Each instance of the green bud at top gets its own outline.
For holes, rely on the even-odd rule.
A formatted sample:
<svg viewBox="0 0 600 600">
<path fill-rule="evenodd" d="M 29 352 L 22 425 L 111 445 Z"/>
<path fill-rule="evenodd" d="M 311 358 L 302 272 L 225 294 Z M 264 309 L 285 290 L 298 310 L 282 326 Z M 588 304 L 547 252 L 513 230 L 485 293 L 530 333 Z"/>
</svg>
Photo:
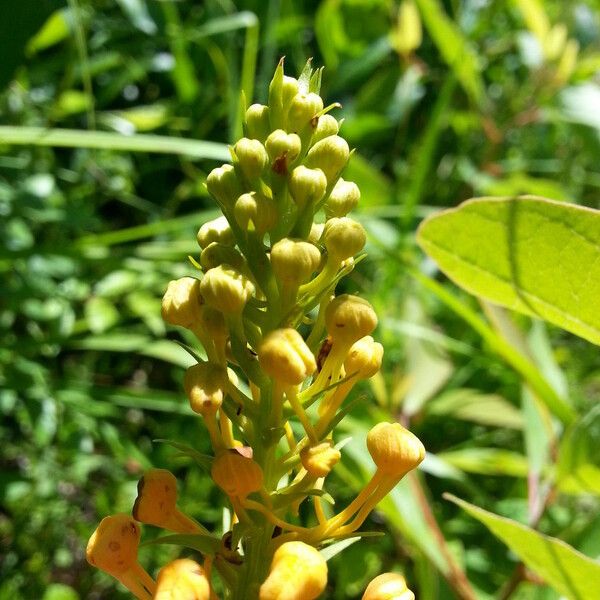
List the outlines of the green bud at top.
<svg viewBox="0 0 600 600">
<path fill-rule="evenodd" d="M 286 173 L 289 165 L 295 161 L 301 150 L 301 141 L 298 135 L 294 134 L 287 134 L 284 130 L 278 129 L 271 133 L 268 137 L 265 144 L 267 152 L 270 158 L 273 170 L 277 173 L 282 174 Z"/>
<path fill-rule="evenodd" d="M 334 117 L 328 114 L 326 114 L 319 117 L 317 126 L 312 136 L 311 141 L 313 145 L 317 142 L 327 137 L 338 134 L 339 128 L 339 123 Z"/>
<path fill-rule="evenodd" d="M 200 259 L 200 263 L 205 272 L 222 264 L 226 264 L 233 267 L 238 270 L 243 271 L 246 265 L 244 258 L 237 249 L 232 246 L 227 245 L 217 242 L 212 242 L 201 251 Z"/>
<path fill-rule="evenodd" d="M 276 277 L 281 281 L 299 285 L 307 281 L 310 277 L 318 268 L 321 261 L 321 255 L 317 247 L 308 242 L 285 238 L 276 243 L 271 250 L 271 264 Z"/>
<path fill-rule="evenodd" d="M 276 226 L 278 219 L 278 211 L 274 200 L 256 192 L 242 194 L 238 199 L 234 208 L 234 215 L 238 224 L 244 231 L 248 231 L 252 230 L 261 236 Z"/>
<path fill-rule="evenodd" d="M 323 233 L 323 242 L 327 250 L 330 257 L 340 262 L 354 256 L 363 248 L 366 242 L 366 234 L 364 228 L 357 222 L 347 217 L 333 218 L 326 222 Z"/>
<path fill-rule="evenodd" d="M 305 165 L 310 168 L 320 168 L 325 174 L 330 185 L 336 180 L 346 165 L 348 161 L 350 153 L 347 142 L 342 138 L 336 135 L 325 138 L 316 143 L 309 151 L 306 158 Z"/>
<path fill-rule="evenodd" d="M 242 190 L 234 168 L 232 165 L 227 164 L 220 167 L 213 169 L 208 176 L 206 182 L 207 188 L 210 194 L 224 207 L 230 207 L 240 194 Z"/>
<path fill-rule="evenodd" d="M 257 139 L 241 138 L 235 145 L 233 150 L 236 158 L 243 173 L 250 181 L 260 177 L 268 163 L 268 155 L 263 145 Z"/>
<path fill-rule="evenodd" d="M 356 207 L 360 199 L 360 191 L 357 185 L 353 182 L 346 181 L 340 178 L 336 183 L 332 191 L 325 204 L 324 208 L 327 218 L 336 217 L 343 217 Z"/>
<path fill-rule="evenodd" d="M 210 243 L 217 242 L 226 245 L 235 245 L 235 240 L 227 219 L 223 215 L 213 220 L 204 223 L 200 228 L 197 235 L 197 241 L 201 248 L 206 248 Z"/>
<path fill-rule="evenodd" d="M 246 303 L 255 290 L 253 285 L 248 278 L 238 271 L 226 265 L 221 265 L 208 271 L 200 283 L 200 292 L 208 305 L 226 314 L 238 314 L 242 312 Z"/>
<path fill-rule="evenodd" d="M 300 132 L 309 127 L 315 128 L 317 124 L 316 118 L 317 114 L 323 109 L 323 102 L 320 96 L 312 92 L 307 94 L 296 94 L 292 100 L 289 109 L 287 122 L 288 130 L 294 132 Z"/>
<path fill-rule="evenodd" d="M 327 185 L 327 180 L 322 170 L 318 168 L 311 169 L 301 165 L 295 168 L 292 173 L 289 180 L 289 190 L 292 197 L 299 209 L 302 209 L 308 205 L 312 205 L 320 201 L 323 197 L 325 193 Z"/>
<path fill-rule="evenodd" d="M 299 83 L 297 79 L 289 76 L 284 75 L 282 85 L 282 104 L 285 112 L 288 109 L 294 97 L 298 94 L 299 90 Z"/>
<path fill-rule="evenodd" d="M 270 132 L 269 107 L 259 104 L 253 104 L 246 110 L 245 119 L 245 131 L 248 138 L 260 140 L 260 142 L 264 142 Z"/>
</svg>

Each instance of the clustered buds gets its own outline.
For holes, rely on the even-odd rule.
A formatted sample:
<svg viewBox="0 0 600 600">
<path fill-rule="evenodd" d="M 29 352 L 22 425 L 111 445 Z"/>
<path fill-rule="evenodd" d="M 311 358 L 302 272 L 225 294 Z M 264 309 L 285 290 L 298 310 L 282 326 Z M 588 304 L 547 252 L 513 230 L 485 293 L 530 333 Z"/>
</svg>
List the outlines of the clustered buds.
<svg viewBox="0 0 600 600">
<path fill-rule="evenodd" d="M 177 506 L 176 476 L 164 469 L 150 469 L 140 480 L 132 516 L 118 515 L 104 519 L 90 540 L 87 560 L 120 580 L 137 598 L 217 600 L 212 584 L 213 568 L 231 598 L 254 600 L 314 600 L 322 594 L 327 586 L 327 565 L 318 547 L 353 534 L 390 490 L 423 460 L 426 451 L 418 438 L 398 423 L 379 423 L 371 429 L 365 442 L 376 468 L 370 480 L 349 505 L 329 517 L 321 504 L 331 472 L 342 458 L 336 427 L 349 408 L 343 404 L 354 386 L 378 374 L 383 360 L 383 347 L 372 337 L 379 320 L 370 302 L 354 294 L 335 294 L 338 281 L 354 269 L 367 242 L 366 232 L 359 221 L 347 216 L 361 201 L 358 184 L 341 178 L 352 152 L 340 134 L 340 123 L 330 112 L 337 104 L 325 106 L 319 93 L 322 70 L 307 65 L 298 79 L 284 75 L 282 60 L 269 87 L 268 105 L 252 104 L 246 109 L 242 137 L 230 148 L 232 163 L 212 169 L 205 182 L 223 215 L 202 225 L 197 234 L 200 255 L 191 261 L 198 270 L 169 284 L 162 302 L 162 317 L 168 324 L 190 330 L 201 346 L 190 350 L 197 360 L 183 375 L 183 387 L 190 406 L 208 434 L 214 456 L 196 455 L 231 506 L 231 529 L 214 536 Z M 177 533 L 203 536 L 197 547 L 207 548 L 202 565 L 191 559 L 174 560 L 160 570 L 156 583 L 137 561 L 141 522 Z M 371 581 L 362 600 L 414 599 L 401 575 L 388 573 Z M 315 512 L 307 526 L 291 522 L 301 503 L 310 498 Z M 190 441 L 199 434 L 191 427 Z"/>
</svg>

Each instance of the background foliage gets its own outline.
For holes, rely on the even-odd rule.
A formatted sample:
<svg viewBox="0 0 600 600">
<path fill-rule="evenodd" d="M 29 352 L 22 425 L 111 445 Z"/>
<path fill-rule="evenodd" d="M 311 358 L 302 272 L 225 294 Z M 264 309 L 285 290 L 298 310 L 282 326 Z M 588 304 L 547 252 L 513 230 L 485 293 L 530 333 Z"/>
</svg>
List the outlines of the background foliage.
<svg viewBox="0 0 600 600">
<path fill-rule="evenodd" d="M 357 415 L 347 423 L 349 442 L 336 481 L 341 501 L 350 499 L 373 469 L 363 444 L 367 429 L 375 420 L 398 418 L 411 425 L 430 453 L 418 477 L 409 478 L 383 503 L 366 528 L 390 534 L 356 543 L 331 560 L 329 598 L 358 598 L 367 581 L 382 570 L 403 570 L 419 599 L 478 598 L 551 599 L 566 591 L 544 565 L 518 563 L 518 537 L 528 535 L 469 509 L 484 525 L 441 496 L 445 491 L 562 540 L 593 559 L 600 556 L 600 473 L 598 464 L 600 360 L 592 344 L 532 319 L 471 298 L 441 277 L 414 243 L 420 218 L 473 196 L 529 193 L 599 209 L 600 169 L 600 6 L 597 1 L 418 0 L 412 5 L 394 0 L 253 1 L 21 0 L 1 19 L 3 60 L 0 70 L 0 446 L 0 598 L 125 598 L 107 577 L 86 567 L 83 554 L 86 539 L 102 515 L 130 509 L 138 476 L 149 465 L 174 468 L 181 482 L 182 506 L 212 528 L 221 528 L 221 498 L 206 476 L 158 438 L 175 439 L 207 451 L 205 431 L 188 409 L 181 390 L 182 369 L 189 360 L 160 320 L 160 298 L 170 279 L 194 272 L 186 256 L 197 254 L 194 231 L 217 213 L 202 184 L 208 172 L 228 157 L 226 145 L 240 134 L 240 92 L 261 102 L 278 57 L 285 55 L 287 72 L 299 72 L 308 56 L 326 67 L 322 93 L 328 101 L 342 101 L 343 134 L 357 151 L 344 177 L 359 182 L 363 195 L 358 216 L 370 233 L 369 254 L 346 285 L 371 300 L 380 315 L 379 337 L 386 347 L 385 370 L 365 388 Z M 153 568 L 174 555 L 174 547 L 144 548 L 143 559 Z M 568 427 L 553 418 L 544 399 L 554 395 L 569 407 Z"/>
</svg>

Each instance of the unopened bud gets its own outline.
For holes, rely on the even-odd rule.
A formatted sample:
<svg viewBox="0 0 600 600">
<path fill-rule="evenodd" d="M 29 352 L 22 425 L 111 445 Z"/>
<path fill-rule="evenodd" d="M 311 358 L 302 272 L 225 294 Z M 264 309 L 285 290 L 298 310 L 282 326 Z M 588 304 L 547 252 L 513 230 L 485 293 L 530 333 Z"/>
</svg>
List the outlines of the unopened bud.
<svg viewBox="0 0 600 600">
<path fill-rule="evenodd" d="M 227 164 L 213 169 L 207 177 L 206 184 L 208 192 L 222 205 L 226 207 L 231 207 L 242 191 L 238 178 L 232 165 Z"/>
<path fill-rule="evenodd" d="M 326 441 L 313 446 L 307 446 L 300 452 L 300 458 L 303 466 L 309 474 L 315 477 L 326 477 L 332 469 L 339 461 L 341 457 L 341 453 L 337 449 L 333 447 L 330 441 Z"/>
<path fill-rule="evenodd" d="M 199 321 L 203 301 L 200 292 L 200 283 L 197 279 L 190 277 L 186 277 L 179 279 L 170 281 L 162 301 L 161 313 L 163 320 L 169 324 L 189 328 L 195 325 Z"/>
<path fill-rule="evenodd" d="M 258 350 L 258 359 L 263 370 L 274 379 L 288 385 L 297 385 L 301 383 L 316 370 L 316 364 L 314 356 L 299 333 L 294 329 L 289 328 L 275 330 L 266 335 Z"/>
<path fill-rule="evenodd" d="M 229 382 L 227 372 L 225 368 L 216 364 L 206 362 L 202 362 L 189 367 L 186 371 L 184 378 L 184 389 L 189 399 L 190 405 L 193 411 L 204 416 L 208 414 L 214 414 L 221 405 L 226 394 L 227 386 Z"/>
<path fill-rule="evenodd" d="M 245 231 L 254 230 L 258 235 L 263 235 L 277 225 L 278 217 L 278 211 L 275 202 L 270 198 L 256 192 L 241 194 L 236 203 L 234 209 L 234 216 L 239 226 Z"/>
<path fill-rule="evenodd" d="M 119 514 L 104 518 L 90 538 L 86 550 L 87 562 L 113 576 L 131 591 L 138 598 L 149 598 L 154 594 L 156 583 L 137 561 L 137 556 L 141 532 L 139 526 L 130 515 Z"/>
<path fill-rule="evenodd" d="M 261 586 L 259 594 L 259 600 L 314 600 L 323 592 L 327 584 L 327 563 L 323 556 L 313 547 L 299 541 L 291 541 L 283 543 L 275 552 L 267 579 Z"/>
<path fill-rule="evenodd" d="M 318 113 L 323 109 L 323 102 L 321 97 L 317 94 L 311 92 L 307 94 L 298 93 L 293 98 L 291 102 L 288 114 L 288 130 L 295 132 L 300 132 L 304 130 L 308 127 L 314 127 L 317 121 L 313 121 Z"/>
<path fill-rule="evenodd" d="M 211 471 L 211 475 L 216 484 L 223 489 L 228 496 L 237 497 L 241 499 L 246 498 L 249 494 L 260 490 L 263 484 L 263 473 L 261 468 L 254 460 L 243 455 L 237 450 L 233 449 L 224 452 L 214 459 Z"/>
<path fill-rule="evenodd" d="M 205 272 L 220 265 L 226 264 L 238 270 L 243 270 L 246 264 L 244 258 L 237 249 L 232 246 L 217 242 L 212 242 L 203 249 L 200 256 L 200 263 Z"/>
<path fill-rule="evenodd" d="M 287 134 L 284 130 L 279 129 L 272 132 L 268 137 L 265 143 L 266 149 L 272 164 L 275 171 L 281 174 L 287 172 L 287 167 L 296 160 L 301 150 L 301 141 L 298 135 L 294 133 Z"/>
<path fill-rule="evenodd" d="M 373 376 L 380 370 L 383 356 L 383 346 L 379 343 L 375 342 L 371 336 L 365 336 L 353 344 L 348 354 L 344 363 L 344 367 L 347 375 L 351 375 L 355 374 L 360 379 L 367 379 Z"/>
<path fill-rule="evenodd" d="M 333 183 L 341 173 L 348 161 L 350 153 L 347 142 L 342 138 L 336 135 L 325 138 L 316 143 L 309 151 L 306 158 L 305 165 L 310 168 L 319 168 L 325 173 L 328 183 Z"/>
<path fill-rule="evenodd" d="M 325 213 L 328 219 L 332 217 L 343 217 L 356 207 L 360 199 L 360 191 L 356 183 L 347 181 L 340 178 L 336 183 L 324 206 Z"/>
<path fill-rule="evenodd" d="M 160 570 L 158 574 L 156 591 L 153 600 L 209 600 L 210 596 L 210 584 L 207 575 L 202 567 L 194 561 L 190 559 L 178 559 L 166 565 Z"/>
<path fill-rule="evenodd" d="M 234 153 L 239 163 L 239 166 L 246 177 L 251 180 L 260 177 L 268 162 L 268 156 L 265 147 L 256 139 L 242 138 L 234 145 Z"/>
<path fill-rule="evenodd" d="M 336 135 L 339 131 L 339 123 L 334 117 L 328 114 L 326 114 L 319 117 L 316 129 L 313 133 L 311 140 L 313 145 L 317 142 L 332 135 Z"/>
<path fill-rule="evenodd" d="M 321 255 L 319 249 L 314 245 L 308 242 L 288 238 L 284 238 L 276 243 L 271 250 L 271 264 L 276 277 L 281 281 L 299 285 L 307 281 L 310 277 L 319 267 L 321 260 Z"/>
<path fill-rule="evenodd" d="M 270 130 L 269 113 L 269 109 L 267 106 L 259 104 L 252 104 L 246 111 L 245 117 L 246 121 L 246 129 L 247 137 L 264 142 L 268 135 Z"/>
<path fill-rule="evenodd" d="M 246 276 L 242 274 L 238 271 L 226 265 L 221 265 L 208 271 L 200 283 L 200 292 L 208 305 L 224 313 L 229 314 L 241 313 L 246 303 L 255 290 L 253 285 Z"/>
<path fill-rule="evenodd" d="M 323 242 L 327 250 L 330 257 L 340 262 L 353 256 L 362 250 L 366 242 L 366 232 L 361 224 L 348 217 L 335 217 L 328 220 L 325 224 L 323 235 Z"/>
<path fill-rule="evenodd" d="M 213 220 L 204 223 L 200 228 L 197 235 L 197 240 L 200 247 L 205 249 L 210 243 L 217 242 L 226 245 L 233 245 L 235 241 L 232 231 L 227 220 L 223 215 Z"/>
<path fill-rule="evenodd" d="M 289 180 L 289 188 L 291 196 L 298 207 L 300 209 L 318 202 L 322 199 L 325 193 L 327 185 L 327 180 L 322 170 L 318 168 L 311 169 L 301 165 L 295 168 L 292 173 Z"/>
<path fill-rule="evenodd" d="M 419 439 L 399 423 L 391 423 L 383 422 L 374 426 L 367 435 L 367 448 L 378 469 L 383 473 L 397 477 L 401 477 L 418 466 L 425 457 L 425 448 Z"/>
<path fill-rule="evenodd" d="M 357 296 L 344 294 L 334 298 L 327 306 L 325 314 L 326 327 L 334 342 L 338 342 L 344 345 L 350 345 L 371 333 L 377 325 L 377 316 L 369 302 Z"/>
<path fill-rule="evenodd" d="M 282 85 L 282 103 L 284 111 L 285 112 L 294 98 L 298 94 L 299 88 L 299 83 L 297 79 L 289 76 L 284 75 Z"/>
<path fill-rule="evenodd" d="M 375 578 L 370 582 L 361 600 L 414 600 L 415 596 L 408 588 L 405 580 L 403 576 L 395 573 L 384 573 Z"/>
</svg>

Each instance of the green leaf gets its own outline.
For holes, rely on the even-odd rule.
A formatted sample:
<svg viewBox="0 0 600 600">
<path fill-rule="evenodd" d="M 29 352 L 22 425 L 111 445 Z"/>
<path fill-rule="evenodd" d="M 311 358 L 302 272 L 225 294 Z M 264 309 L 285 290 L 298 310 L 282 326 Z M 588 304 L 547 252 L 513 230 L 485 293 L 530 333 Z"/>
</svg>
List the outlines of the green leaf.
<svg viewBox="0 0 600 600">
<path fill-rule="evenodd" d="M 86 302 L 85 309 L 85 316 L 89 328 L 94 334 L 102 333 L 114 325 L 119 320 L 119 314 L 113 303 L 108 299 L 100 297 L 92 297 Z"/>
<path fill-rule="evenodd" d="M 455 23 L 447 16 L 439 0 L 416 0 L 420 10 L 425 27 L 446 63 L 452 68 L 460 84 L 475 103 L 480 104 L 484 101 L 484 87 L 479 68 L 479 63 L 477 55 Z"/>
<path fill-rule="evenodd" d="M 600 313 L 597 302 L 600 285 L 600 212 L 591 209 L 531 196 L 474 199 L 424 220 L 416 236 L 420 245 L 452 280 L 469 292 L 514 310 L 544 319 L 594 343 L 600 344 Z"/>
<path fill-rule="evenodd" d="M 464 449 L 439 453 L 437 457 L 466 472 L 478 474 L 498 476 L 505 476 L 526 477 L 528 472 L 528 466 L 526 458 L 520 454 L 511 451 L 495 448 L 464 448 Z"/>
<path fill-rule="evenodd" d="M 211 159 L 219 161 L 230 161 L 230 155 L 226 144 L 198 140 L 146 134 L 127 135 L 105 132 L 64 129 L 48 129 L 40 127 L 26 127 L 0 126 L 0 144 L 65 147 L 78 148 L 93 148 L 150 153 L 180 154 L 194 158 Z"/>
<path fill-rule="evenodd" d="M 568 598 L 575 600 L 586 600 L 600 597 L 600 564 L 579 552 L 561 540 L 540 533 L 524 525 L 510 519 L 499 516 L 464 501 L 450 494 L 445 494 L 445 498 L 458 505 L 474 518 L 481 522 L 498 538 L 503 542 L 532 570 L 542 577 L 549 585 Z"/>
<path fill-rule="evenodd" d="M 213 461 L 212 457 L 203 454 L 191 447 L 185 444 L 179 442 L 166 439 L 155 439 L 154 442 L 163 443 L 176 449 L 183 455 L 193 459 L 199 466 L 208 472 L 210 472 Z"/>
<path fill-rule="evenodd" d="M 213 536 L 202 534 L 174 534 L 165 536 L 140 544 L 143 546 L 149 546 L 166 544 L 173 545 L 177 545 L 196 550 L 206 555 L 213 555 L 221 548 L 221 541 Z"/>
</svg>

